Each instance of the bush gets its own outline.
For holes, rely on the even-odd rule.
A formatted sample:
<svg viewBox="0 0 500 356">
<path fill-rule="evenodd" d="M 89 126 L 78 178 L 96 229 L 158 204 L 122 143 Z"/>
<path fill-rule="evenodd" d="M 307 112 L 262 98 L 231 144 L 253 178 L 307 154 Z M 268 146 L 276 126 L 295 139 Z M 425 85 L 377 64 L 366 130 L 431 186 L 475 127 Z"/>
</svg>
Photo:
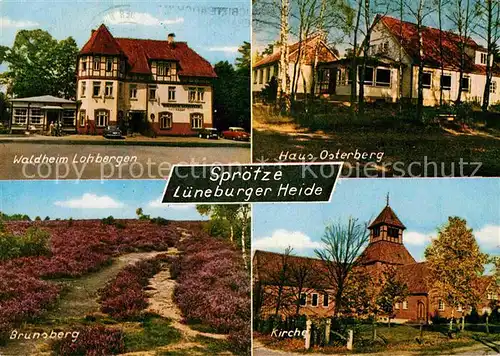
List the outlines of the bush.
<svg viewBox="0 0 500 356">
<path fill-rule="evenodd" d="M 106 225 L 115 225 L 115 220 L 113 216 L 108 216 L 108 217 L 101 219 L 101 224 Z"/>
<path fill-rule="evenodd" d="M 151 219 L 151 223 L 154 223 L 160 226 L 165 226 L 169 224 L 169 220 L 165 219 L 161 217 L 158 217 Z"/>
<path fill-rule="evenodd" d="M 47 232 L 35 227 L 31 227 L 22 235 L 16 235 L 8 233 L 0 233 L 0 260 L 4 260 L 27 256 L 42 256 L 50 254 L 50 248 L 49 244 L 50 240 L 50 236 Z"/>
<path fill-rule="evenodd" d="M 98 326 L 92 326 L 79 330 L 80 334 L 75 342 L 70 338 L 66 338 L 60 341 L 55 342 L 53 348 L 58 355 L 96 355 L 115 355 L 125 352 L 124 339 L 123 333 L 119 330 L 115 329 L 109 329 L 100 325 Z"/>
</svg>

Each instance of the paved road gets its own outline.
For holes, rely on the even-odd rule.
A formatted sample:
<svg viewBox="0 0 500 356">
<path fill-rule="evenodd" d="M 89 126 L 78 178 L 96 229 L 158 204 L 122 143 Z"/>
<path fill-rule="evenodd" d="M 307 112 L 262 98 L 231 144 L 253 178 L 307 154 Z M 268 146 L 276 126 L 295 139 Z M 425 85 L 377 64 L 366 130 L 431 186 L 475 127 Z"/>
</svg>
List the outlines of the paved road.
<svg viewBox="0 0 500 356">
<path fill-rule="evenodd" d="M 25 179 L 29 180 L 38 179 L 154 179 L 163 178 L 169 174 L 171 165 L 179 163 L 188 164 L 231 163 L 248 163 L 250 159 L 250 148 L 236 147 L 169 147 L 135 146 L 91 145 L 41 144 L 13 142 L 11 143 L 0 143 L 0 179 Z M 22 160 L 15 164 L 14 160 Z"/>
</svg>

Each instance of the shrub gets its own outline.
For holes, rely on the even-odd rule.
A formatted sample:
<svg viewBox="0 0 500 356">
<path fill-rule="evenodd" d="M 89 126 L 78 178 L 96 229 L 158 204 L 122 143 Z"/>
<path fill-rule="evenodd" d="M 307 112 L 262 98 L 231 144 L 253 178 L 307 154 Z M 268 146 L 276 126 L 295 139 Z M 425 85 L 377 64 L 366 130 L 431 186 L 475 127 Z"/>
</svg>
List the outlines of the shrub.
<svg viewBox="0 0 500 356">
<path fill-rule="evenodd" d="M 70 338 L 63 339 L 54 343 L 53 348 L 58 355 L 83 355 L 94 356 L 101 355 L 103 356 L 120 354 L 125 351 L 123 334 L 120 330 L 114 329 L 109 329 L 103 326 L 100 325 L 96 326 L 90 326 L 80 330 L 80 334 L 75 342 Z"/>
<path fill-rule="evenodd" d="M 151 218 L 151 223 L 154 223 L 161 226 L 165 226 L 168 225 L 169 222 L 170 221 L 161 217 L 157 217 L 152 219 Z"/>
<path fill-rule="evenodd" d="M 50 245 L 49 247 L 50 236 L 47 232 L 35 227 L 31 227 L 22 235 L 16 235 L 8 233 L 0 233 L 0 260 L 4 260 L 26 256 L 39 256 L 48 255 L 50 252 Z"/>
<path fill-rule="evenodd" d="M 101 219 L 101 224 L 106 225 L 115 225 L 115 220 L 113 216 L 108 216 L 108 217 Z"/>
</svg>

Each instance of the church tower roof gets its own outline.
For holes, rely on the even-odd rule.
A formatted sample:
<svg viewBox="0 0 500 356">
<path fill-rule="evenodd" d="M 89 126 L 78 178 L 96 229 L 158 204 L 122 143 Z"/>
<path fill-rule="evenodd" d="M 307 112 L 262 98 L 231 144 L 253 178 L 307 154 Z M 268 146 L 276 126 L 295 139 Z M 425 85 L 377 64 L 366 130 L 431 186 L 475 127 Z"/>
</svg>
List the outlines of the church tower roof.
<svg viewBox="0 0 500 356">
<path fill-rule="evenodd" d="M 388 205 L 384 207 L 384 208 L 377 217 L 369 226 L 369 228 L 373 228 L 375 227 L 383 224 L 393 226 L 402 229 L 407 229 L 397 216 L 395 212 L 393 211 L 389 205 Z"/>
</svg>

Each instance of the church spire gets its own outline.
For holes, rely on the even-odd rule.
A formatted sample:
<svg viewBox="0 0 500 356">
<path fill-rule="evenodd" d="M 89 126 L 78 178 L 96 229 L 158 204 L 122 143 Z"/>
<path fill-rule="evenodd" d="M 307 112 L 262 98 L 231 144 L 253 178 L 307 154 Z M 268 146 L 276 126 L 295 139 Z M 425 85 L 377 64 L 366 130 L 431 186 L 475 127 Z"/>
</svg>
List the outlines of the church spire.
<svg viewBox="0 0 500 356">
<path fill-rule="evenodd" d="M 389 192 L 387 192 L 386 201 L 386 206 L 389 206 Z"/>
</svg>

